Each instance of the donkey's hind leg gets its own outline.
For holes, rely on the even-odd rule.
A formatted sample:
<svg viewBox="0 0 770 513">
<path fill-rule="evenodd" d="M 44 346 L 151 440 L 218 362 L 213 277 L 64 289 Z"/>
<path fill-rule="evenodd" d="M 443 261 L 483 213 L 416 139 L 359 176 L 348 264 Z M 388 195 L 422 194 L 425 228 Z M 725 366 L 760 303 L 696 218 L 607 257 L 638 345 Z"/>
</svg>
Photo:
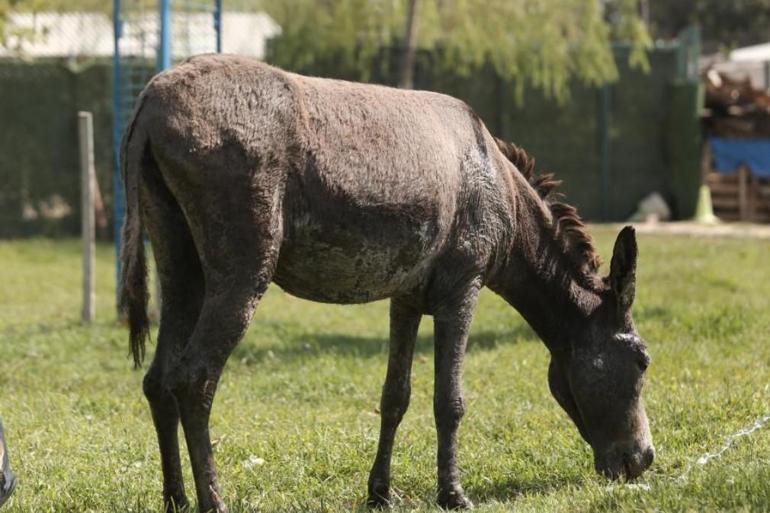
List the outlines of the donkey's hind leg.
<svg viewBox="0 0 770 513">
<path fill-rule="evenodd" d="M 421 316 L 420 312 L 395 298 L 390 301 L 390 342 L 388 367 L 381 399 L 381 428 L 377 454 L 369 476 L 367 504 L 371 507 L 388 505 L 390 498 L 390 464 L 396 430 L 408 408 L 411 389 L 410 379 L 414 348 Z"/>
<path fill-rule="evenodd" d="M 145 223 L 152 245 L 161 285 L 162 309 L 155 356 L 144 379 L 144 392 L 149 402 L 158 439 L 163 473 L 163 496 L 166 512 L 182 511 L 187 505 L 180 460 L 178 435 L 179 415 L 175 398 L 164 385 L 165 375 L 189 339 L 199 315 L 203 297 L 204 283 L 199 259 L 188 226 L 180 208 L 157 174 L 148 173 L 144 180 L 142 192 Z"/>
<path fill-rule="evenodd" d="M 201 512 L 225 512 L 226 508 L 220 496 L 209 431 L 209 418 L 217 385 L 227 359 L 247 328 L 258 299 L 264 292 L 269 282 L 267 276 L 246 271 L 245 267 L 236 268 L 226 286 L 207 283 L 202 310 L 191 339 L 171 377 L 171 386 L 178 403 L 196 486 L 199 508 Z M 264 258 L 255 260 L 262 265 L 268 265 Z"/>
<path fill-rule="evenodd" d="M 234 183 L 219 195 L 216 191 L 208 191 L 209 196 L 201 200 L 203 204 L 216 206 L 217 213 L 196 212 L 200 216 L 190 222 L 199 229 L 193 234 L 197 247 L 201 248 L 201 260 L 206 284 L 201 312 L 189 342 L 168 378 L 169 386 L 176 397 L 190 457 L 200 512 L 219 512 L 227 511 L 219 491 L 209 431 L 209 418 L 217 385 L 227 359 L 247 329 L 258 301 L 266 290 L 273 276 L 281 240 L 281 214 L 279 194 L 268 187 L 250 186 Z M 252 216 L 244 216 L 244 212 L 250 212 Z"/>
</svg>

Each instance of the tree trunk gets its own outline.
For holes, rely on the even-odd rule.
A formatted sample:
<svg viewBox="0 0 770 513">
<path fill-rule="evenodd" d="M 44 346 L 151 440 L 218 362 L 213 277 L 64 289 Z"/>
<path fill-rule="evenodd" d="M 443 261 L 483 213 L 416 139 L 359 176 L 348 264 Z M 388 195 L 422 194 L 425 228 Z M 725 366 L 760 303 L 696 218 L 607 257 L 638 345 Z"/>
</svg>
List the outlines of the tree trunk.
<svg viewBox="0 0 770 513">
<path fill-rule="evenodd" d="M 400 72 L 399 87 L 406 89 L 413 89 L 414 64 L 416 49 L 416 37 L 417 33 L 416 14 L 417 4 L 418 0 L 409 0 L 409 5 L 406 23 L 406 27 L 405 48 Z"/>
</svg>

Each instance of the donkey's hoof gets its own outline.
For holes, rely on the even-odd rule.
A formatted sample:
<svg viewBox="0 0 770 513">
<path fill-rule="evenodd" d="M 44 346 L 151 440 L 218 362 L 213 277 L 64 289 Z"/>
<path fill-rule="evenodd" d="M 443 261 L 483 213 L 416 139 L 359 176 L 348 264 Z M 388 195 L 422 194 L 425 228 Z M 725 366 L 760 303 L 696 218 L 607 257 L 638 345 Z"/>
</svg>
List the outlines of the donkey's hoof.
<svg viewBox="0 0 770 513">
<path fill-rule="evenodd" d="M 182 496 L 182 497 L 174 499 L 168 500 L 164 509 L 164 513 L 190 513 L 191 509 L 188 502 L 186 497 Z"/>
<path fill-rule="evenodd" d="M 386 508 L 390 506 L 390 501 L 389 497 L 384 497 L 380 495 L 370 495 L 367 499 L 367 507 L 374 509 Z"/>
<path fill-rule="evenodd" d="M 390 506 L 390 490 L 388 485 L 384 483 L 375 483 L 369 485 L 369 492 L 367 500 L 367 506 L 370 508 L 384 508 Z"/>
<path fill-rule="evenodd" d="M 473 503 L 466 497 L 461 489 L 459 490 L 454 490 L 445 492 L 440 491 L 437 500 L 438 505 L 442 508 L 448 510 L 471 509 L 474 507 Z"/>
</svg>

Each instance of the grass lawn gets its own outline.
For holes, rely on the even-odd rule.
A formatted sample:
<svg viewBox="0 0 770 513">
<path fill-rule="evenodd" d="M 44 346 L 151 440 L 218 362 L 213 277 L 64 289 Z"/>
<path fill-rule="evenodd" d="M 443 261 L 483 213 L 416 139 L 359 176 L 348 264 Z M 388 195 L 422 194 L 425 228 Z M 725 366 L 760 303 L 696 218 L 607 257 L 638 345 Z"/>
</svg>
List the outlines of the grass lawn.
<svg viewBox="0 0 770 513">
<path fill-rule="evenodd" d="M 722 447 L 729 436 L 770 412 L 770 241 L 702 239 L 641 235 L 635 319 L 654 356 L 644 395 L 658 456 L 653 466 L 635 486 L 612 485 L 593 473 L 591 452 L 546 389 L 547 350 L 513 310 L 486 290 L 477 309 L 465 367 L 467 413 L 460 429 L 460 459 L 466 491 L 481 511 L 770 511 L 770 423 L 736 441 L 720 456 L 698 465 L 699 458 Z M 91 328 L 79 325 L 79 242 L 33 240 L 0 243 L 0 407 L 20 484 L 3 513 L 157 511 L 160 505 L 161 474 L 154 431 L 141 389 L 141 373 L 132 370 L 127 354 L 127 332 L 113 321 L 113 252 L 107 245 L 98 249 L 98 320 Z M 315 304 L 296 299 L 273 286 L 259 307 L 251 329 L 230 360 L 219 389 L 212 417 L 212 432 L 225 498 L 233 511 L 364 511 L 367 475 L 375 452 L 379 421 L 375 410 L 386 365 L 387 302 L 345 307 Z M 435 434 L 432 415 L 432 322 L 424 319 L 414 367 L 412 404 L 397 437 L 392 471 L 398 511 L 435 511 Z M 593 229 L 602 253 L 608 261 L 614 233 L 601 226 Z M 188 472 L 188 496 L 195 497 Z"/>
</svg>

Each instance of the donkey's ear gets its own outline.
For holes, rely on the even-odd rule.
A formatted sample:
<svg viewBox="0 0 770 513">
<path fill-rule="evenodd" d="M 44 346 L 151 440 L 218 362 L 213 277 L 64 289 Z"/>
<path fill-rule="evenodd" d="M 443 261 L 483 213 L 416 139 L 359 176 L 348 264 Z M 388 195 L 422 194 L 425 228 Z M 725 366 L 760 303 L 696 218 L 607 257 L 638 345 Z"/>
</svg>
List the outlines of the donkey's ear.
<svg viewBox="0 0 770 513">
<path fill-rule="evenodd" d="M 614 247 L 610 270 L 609 281 L 611 289 L 618 303 L 620 313 L 624 313 L 630 309 L 634 301 L 636 276 L 636 265 L 638 252 L 634 227 L 627 226 L 622 229 L 617 238 Z"/>
</svg>

